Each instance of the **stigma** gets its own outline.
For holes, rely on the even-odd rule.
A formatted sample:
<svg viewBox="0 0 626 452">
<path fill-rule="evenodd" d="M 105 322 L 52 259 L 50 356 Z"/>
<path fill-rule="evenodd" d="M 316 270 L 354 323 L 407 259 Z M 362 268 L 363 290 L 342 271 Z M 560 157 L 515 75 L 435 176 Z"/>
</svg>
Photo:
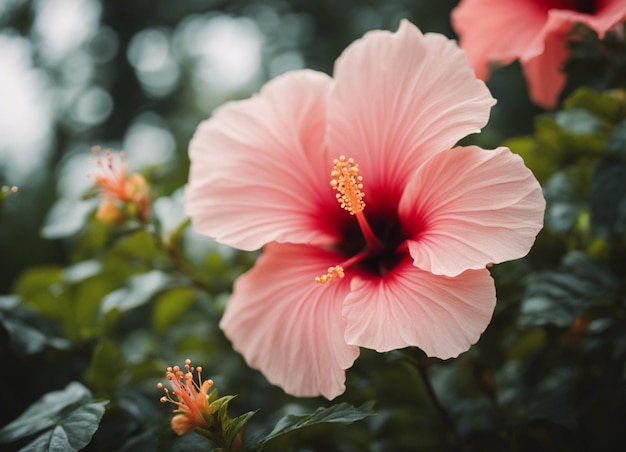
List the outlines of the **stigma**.
<svg viewBox="0 0 626 452">
<path fill-rule="evenodd" d="M 345 278 L 345 269 L 360 262 L 372 254 L 379 251 L 383 248 L 383 244 L 376 236 L 372 230 L 363 212 L 365 207 L 363 186 L 363 178 L 359 173 L 359 164 L 352 158 L 347 158 L 342 155 L 333 161 L 330 184 L 333 189 L 337 191 L 335 196 L 342 209 L 355 216 L 366 244 L 365 249 L 349 258 L 340 264 L 328 268 L 328 272 L 315 278 L 316 283 L 324 284 L 332 280 Z"/>
</svg>

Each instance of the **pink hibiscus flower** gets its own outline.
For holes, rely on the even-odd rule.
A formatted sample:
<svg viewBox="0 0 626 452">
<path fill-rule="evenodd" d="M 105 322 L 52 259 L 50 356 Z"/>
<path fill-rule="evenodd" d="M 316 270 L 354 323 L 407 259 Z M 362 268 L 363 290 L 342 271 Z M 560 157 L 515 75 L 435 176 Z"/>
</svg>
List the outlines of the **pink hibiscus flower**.
<svg viewBox="0 0 626 452">
<path fill-rule="evenodd" d="M 480 79 L 487 80 L 489 76 L 490 64 L 506 65 L 519 58 L 529 87 L 530 98 L 537 104 L 548 110 L 556 106 L 559 94 L 566 82 L 563 66 L 569 55 L 567 41 L 575 23 L 583 24 L 598 33 L 602 39 L 607 31 L 626 19 L 626 0 L 462 0 L 452 14 L 452 24 L 460 38 L 460 46 L 466 50 L 470 64 Z"/>
<path fill-rule="evenodd" d="M 489 152 L 474 146 L 452 148 L 458 140 L 486 125 L 494 101 L 484 83 L 476 79 L 462 50 L 441 34 L 423 34 L 406 20 L 396 33 L 374 30 L 348 47 L 335 63 L 334 78 L 309 70 L 294 71 L 272 80 L 252 99 L 227 103 L 200 125 L 190 144 L 191 167 L 185 207 L 197 230 L 244 251 L 266 247 L 253 268 L 237 280 L 220 326 L 251 367 L 261 370 L 269 381 L 298 396 L 322 395 L 331 400 L 345 390 L 345 370 L 353 364 L 362 346 L 382 352 L 415 345 L 431 356 L 453 358 L 476 342 L 490 321 L 496 300 L 494 283 L 485 265 L 525 256 L 542 226 L 544 202 L 539 184 L 520 158 L 503 147 Z"/>
</svg>

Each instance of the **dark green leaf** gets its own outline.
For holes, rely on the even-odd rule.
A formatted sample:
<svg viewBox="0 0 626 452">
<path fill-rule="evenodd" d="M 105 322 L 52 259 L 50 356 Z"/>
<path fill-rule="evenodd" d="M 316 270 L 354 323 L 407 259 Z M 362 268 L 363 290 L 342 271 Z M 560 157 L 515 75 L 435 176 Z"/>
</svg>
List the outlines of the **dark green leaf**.
<svg viewBox="0 0 626 452">
<path fill-rule="evenodd" d="M 610 153 L 626 158 L 626 121 L 623 121 L 618 125 L 614 128 L 612 133 L 608 139 L 607 144 L 607 149 Z"/>
<path fill-rule="evenodd" d="M 8 333 L 10 338 L 12 347 L 21 353 L 32 354 L 38 353 L 48 347 L 53 347 L 59 349 L 65 349 L 70 346 L 70 342 L 65 339 L 57 337 L 49 332 L 48 324 L 33 311 L 23 306 L 19 306 L 19 298 L 15 296 L 0 296 L 0 323 Z"/>
<path fill-rule="evenodd" d="M 223 425 L 224 437 L 227 445 L 232 445 L 236 438 L 238 434 L 242 431 L 249 420 L 256 412 L 249 412 L 232 419 L 229 419 L 225 425 Z"/>
<path fill-rule="evenodd" d="M 42 434 L 26 446 L 22 451 L 34 452 L 38 452 L 43 450 L 63 452 L 70 451 L 77 451 L 85 447 L 90 441 L 97 429 L 105 410 L 104 406 L 107 402 L 97 402 L 78 407 L 52 429 Z"/>
<path fill-rule="evenodd" d="M 608 93 L 603 93 L 587 87 L 583 87 L 578 89 L 569 97 L 565 100 L 563 104 L 566 109 L 583 108 L 598 118 L 608 122 L 615 122 L 619 118 L 623 111 L 623 105 L 619 98 Z"/>
<path fill-rule="evenodd" d="M 98 343 L 94 350 L 89 368 L 86 375 L 86 378 L 91 387 L 95 389 L 97 394 L 102 393 L 112 397 L 115 393 L 120 373 L 124 370 L 125 363 L 121 351 L 114 343 L 106 339 L 101 339 Z"/>
<path fill-rule="evenodd" d="M 128 280 L 126 288 L 119 289 L 107 295 L 102 301 L 100 310 L 101 314 L 105 314 L 115 309 L 123 312 L 140 306 L 148 302 L 159 292 L 166 288 L 171 281 L 171 277 L 167 274 L 157 270 L 155 270 L 142 274 L 133 276 Z"/>
<path fill-rule="evenodd" d="M 0 430 L 0 444 L 9 443 L 45 431 L 27 447 L 31 450 L 47 450 L 41 445 L 48 445 L 48 447 L 61 447 L 54 450 L 77 450 L 85 446 L 90 440 L 97 427 L 104 412 L 104 407 L 108 402 L 93 402 L 90 391 L 78 382 L 71 382 L 65 389 L 48 393 L 32 405 L 15 420 Z"/>
<path fill-rule="evenodd" d="M 545 271 L 536 273 L 532 276 L 521 306 L 520 323 L 525 326 L 552 324 L 563 327 L 570 326 L 579 315 L 592 306 L 607 306 L 613 301 L 618 284 L 614 277 L 599 262 L 580 252 L 572 252 L 564 257 L 561 271 Z"/>
<path fill-rule="evenodd" d="M 592 225 L 597 229 L 598 233 L 604 236 L 623 233 L 626 229 L 626 163 L 620 162 L 603 162 L 597 166 L 593 174 L 590 191 L 591 203 L 591 217 Z"/>
<path fill-rule="evenodd" d="M 590 172 L 588 167 L 584 165 L 573 166 L 554 174 L 549 180 L 544 190 L 544 194 L 548 202 L 545 217 L 546 226 L 560 233 L 565 233 L 572 229 L 576 223 L 579 216 L 587 207 L 587 188 L 589 184 Z"/>
<path fill-rule="evenodd" d="M 164 331 L 179 319 L 179 317 L 186 312 L 196 299 L 197 295 L 193 288 L 185 287 L 177 287 L 162 293 L 157 298 L 154 305 L 153 316 L 153 322 L 154 328 L 158 331 Z"/>
<path fill-rule="evenodd" d="M 263 446 L 273 439 L 288 433 L 294 431 L 314 425 L 324 423 L 338 423 L 349 424 L 363 419 L 374 414 L 373 408 L 374 402 L 368 402 L 357 408 L 345 403 L 340 403 L 327 408 L 321 407 L 316 410 L 312 413 L 307 415 L 288 415 L 280 419 L 272 431 L 265 437 L 258 442 L 257 447 Z"/>
</svg>

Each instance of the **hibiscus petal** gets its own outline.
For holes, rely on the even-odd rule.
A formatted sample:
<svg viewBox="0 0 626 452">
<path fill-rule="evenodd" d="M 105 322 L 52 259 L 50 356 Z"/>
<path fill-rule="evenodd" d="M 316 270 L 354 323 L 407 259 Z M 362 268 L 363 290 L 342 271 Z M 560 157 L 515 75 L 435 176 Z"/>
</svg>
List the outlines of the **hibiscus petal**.
<svg viewBox="0 0 626 452">
<path fill-rule="evenodd" d="M 549 30 L 561 27 L 559 22 L 568 22 L 572 25 L 576 23 L 582 23 L 596 32 L 600 38 L 604 37 L 607 31 L 626 20 L 626 2 L 623 0 L 596 0 L 592 2 L 596 11 L 590 14 L 582 13 L 574 11 L 562 9 L 554 10 L 550 12 L 549 24 L 545 27 Z"/>
<path fill-rule="evenodd" d="M 359 353 L 358 347 L 347 345 L 344 339 L 345 321 L 340 313 L 343 302 L 350 289 L 348 278 L 323 284 L 315 283 L 314 278 L 325 272 L 327 268 L 337 264 L 339 257 L 335 254 L 310 246 L 272 243 L 267 245 L 253 269 L 235 281 L 233 295 L 228 304 L 220 325 L 236 350 L 243 355 L 249 366 L 260 370 L 271 383 L 281 386 L 287 393 L 297 396 L 316 396 L 320 394 L 329 399 L 333 399 L 345 390 L 345 370 L 351 366 Z"/>
<path fill-rule="evenodd" d="M 537 104 L 547 109 L 552 109 L 557 105 L 559 96 L 566 82 L 566 78 L 563 67 L 570 53 L 567 44 L 571 31 L 576 23 L 581 23 L 596 31 L 601 39 L 610 28 L 626 19 L 626 3 L 622 0 L 606 0 L 595 2 L 597 10 L 592 15 L 563 9 L 553 9 L 549 11 L 547 20 L 537 38 L 542 45 L 528 51 L 520 55 L 522 67 L 529 86 L 529 93 L 532 100 Z"/>
<path fill-rule="evenodd" d="M 564 63 L 569 55 L 567 44 L 569 34 L 576 23 L 581 23 L 596 31 L 601 39 L 609 29 L 626 20 L 626 2 L 622 0 L 597 0 L 592 2 L 594 9 L 591 13 L 579 12 L 569 8 L 581 6 L 579 2 L 552 0 L 539 1 L 535 0 L 464 0 L 452 11 L 452 24 L 459 36 L 461 47 L 467 51 L 469 61 L 479 78 L 487 80 L 489 76 L 489 64 L 506 65 L 519 57 L 529 84 L 530 95 L 534 102 L 550 110 L 557 104 L 559 94 L 565 83 L 565 76 L 562 72 Z"/>
<path fill-rule="evenodd" d="M 467 53 L 470 64 L 480 79 L 485 80 L 489 79 L 489 66 L 491 62 L 500 65 L 506 65 L 528 52 L 536 54 L 541 52 L 543 44 L 538 36 L 546 22 L 549 8 L 547 2 L 532 0 L 463 0 L 452 12 L 451 19 L 453 27 L 460 37 L 460 45 Z"/>
<path fill-rule="evenodd" d="M 469 270 L 454 278 L 431 274 L 411 265 L 410 259 L 406 259 L 390 273 L 381 278 L 355 277 L 352 282 L 352 291 L 345 300 L 343 313 L 347 321 L 345 338 L 348 343 L 377 350 L 382 352 L 416 345 L 428 355 L 445 359 L 458 356 L 477 341 L 491 319 L 496 300 L 494 283 L 487 269 Z"/>
<path fill-rule="evenodd" d="M 326 226 L 318 209 L 337 209 L 329 182 L 330 162 L 326 156 L 323 143 L 326 117 L 326 100 L 332 81 L 327 75 L 303 69 L 277 78 L 265 85 L 259 94 L 250 99 L 228 103 L 217 110 L 212 117 L 199 126 L 190 144 L 191 166 L 185 208 L 198 232 L 214 237 L 220 242 L 245 250 L 256 249 L 271 241 L 303 243 L 327 243 L 336 234 Z"/>
<path fill-rule="evenodd" d="M 571 27 L 570 23 L 564 23 L 562 27 L 551 31 L 546 34 L 544 40 L 544 45 L 542 53 L 534 57 L 521 62 L 524 74 L 528 84 L 529 97 L 538 105 L 548 110 L 554 109 L 558 103 L 559 95 L 566 83 L 566 77 L 563 71 L 563 67 L 570 53 L 566 45 L 566 39 Z"/>
<path fill-rule="evenodd" d="M 519 156 L 504 148 L 488 151 L 473 146 L 457 148 L 438 154 L 432 158 L 415 173 L 400 201 L 399 214 L 406 233 L 413 238 L 407 242 L 416 267 L 439 275 L 455 276 L 469 269 L 480 269 L 491 263 L 497 263 L 522 257 L 529 251 L 538 232 L 542 228 L 545 204 L 540 185 Z"/>
<path fill-rule="evenodd" d="M 476 79 L 468 65 L 465 53 L 452 41 L 439 34 L 422 34 L 414 25 L 403 19 L 397 32 L 373 31 L 351 44 L 336 61 L 334 73 L 335 83 L 329 99 L 327 140 L 330 152 L 352 157 L 359 163 L 364 181 L 368 204 L 384 202 L 375 198 L 379 194 L 389 200 L 390 190 L 399 196 L 411 173 L 432 155 L 450 147 L 468 134 L 478 132 L 487 123 L 491 107 L 495 103 L 484 83 Z"/>
</svg>

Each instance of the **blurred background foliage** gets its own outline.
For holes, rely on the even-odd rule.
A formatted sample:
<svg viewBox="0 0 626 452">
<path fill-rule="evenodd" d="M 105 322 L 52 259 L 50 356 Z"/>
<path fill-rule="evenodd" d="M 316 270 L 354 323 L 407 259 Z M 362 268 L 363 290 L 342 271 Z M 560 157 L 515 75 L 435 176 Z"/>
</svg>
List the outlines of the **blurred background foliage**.
<svg viewBox="0 0 626 452">
<path fill-rule="evenodd" d="M 238 394 L 229 407 L 232 416 L 259 409 L 245 430 L 251 442 L 269 432 L 281 415 L 309 413 L 330 403 L 321 399 L 296 399 L 271 386 L 260 373 L 249 369 L 216 327 L 234 279 L 253 264 L 256 254 L 237 252 L 193 233 L 182 212 L 182 191 L 188 172 L 187 145 L 198 123 L 225 101 L 247 97 L 269 79 L 289 70 L 307 67 L 331 73 L 334 60 L 348 44 L 370 29 L 396 29 L 401 18 L 407 18 L 423 29 L 455 37 L 448 18 L 456 0 L 317 0 L 190 0 L 177 2 L 161 0 L 6 0 L 0 3 L 0 186 L 20 186 L 17 194 L 4 190 L 0 196 L 0 304 L 0 363 L 2 370 L 0 428 L 25 415 L 0 432 L 3 448 L 40 450 L 62 431 L 70 440 L 65 450 L 191 450 L 209 444 L 195 433 L 179 438 L 169 429 L 170 408 L 160 404 L 156 383 L 164 378 L 164 368 L 190 357 L 223 394 Z M 593 39 L 574 47 L 562 109 L 548 114 L 531 105 L 518 64 L 497 70 L 488 84 L 498 102 L 483 133 L 467 139 L 490 149 L 503 143 L 522 156 L 544 187 L 547 202 L 546 225 L 528 258 L 492 267 L 499 299 L 492 323 L 476 346 L 454 361 L 429 360 L 417 349 L 381 354 L 365 350 L 347 376 L 347 392 L 335 401 L 357 406 L 375 400 L 375 415 L 348 426 L 320 424 L 274 439 L 269 450 L 534 450 L 613 450 L 626 439 L 626 92 L 610 89 L 626 83 L 626 52 L 623 41 L 611 36 L 602 49 Z M 125 151 L 131 170 L 141 172 L 152 186 L 152 220 L 107 225 L 95 220 L 96 199 L 87 195 L 94 182 L 86 175 L 95 168 L 91 145 Z"/>
</svg>

